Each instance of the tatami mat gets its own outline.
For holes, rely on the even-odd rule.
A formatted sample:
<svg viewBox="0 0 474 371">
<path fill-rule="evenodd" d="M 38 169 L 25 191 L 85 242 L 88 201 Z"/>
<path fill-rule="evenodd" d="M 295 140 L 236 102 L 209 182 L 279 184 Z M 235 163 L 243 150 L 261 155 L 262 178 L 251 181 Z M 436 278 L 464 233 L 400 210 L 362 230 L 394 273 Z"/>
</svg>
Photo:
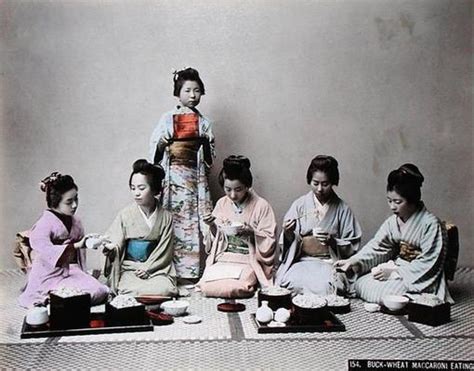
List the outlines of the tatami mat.
<svg viewBox="0 0 474 371">
<path fill-rule="evenodd" d="M 456 303 L 452 308 L 452 322 L 438 327 L 431 327 L 410 322 L 404 317 L 364 312 L 362 300 L 352 300 L 352 312 L 337 317 L 345 324 L 347 331 L 334 333 L 260 334 L 250 315 L 256 311 L 256 298 L 238 300 L 248 307 L 244 312 L 228 314 L 217 311 L 216 307 L 223 299 L 202 298 L 200 293 L 194 293 L 187 299 L 191 303 L 189 312 L 203 318 L 202 324 L 188 325 L 183 323 L 183 318 L 176 318 L 175 324 L 168 326 L 155 326 L 153 332 L 146 332 L 31 339 L 20 339 L 21 325 L 26 311 L 15 303 L 25 279 L 21 272 L 14 270 L 0 271 L 0 368 L 59 369 L 97 368 L 118 369 L 297 369 L 340 370 L 347 369 L 347 360 L 356 358 L 391 359 L 474 360 L 474 269 L 462 268 L 457 271 L 456 280 L 450 286 Z"/>
</svg>

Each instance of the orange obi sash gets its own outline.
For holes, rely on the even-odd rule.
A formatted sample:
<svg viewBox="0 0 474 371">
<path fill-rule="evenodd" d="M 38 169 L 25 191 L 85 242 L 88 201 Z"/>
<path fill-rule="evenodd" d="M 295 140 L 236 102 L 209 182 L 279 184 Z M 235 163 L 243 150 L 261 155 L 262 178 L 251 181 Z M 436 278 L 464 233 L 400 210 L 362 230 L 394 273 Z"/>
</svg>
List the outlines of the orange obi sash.
<svg viewBox="0 0 474 371">
<path fill-rule="evenodd" d="M 399 257 L 404 260 L 410 262 L 416 258 L 417 256 L 421 254 L 421 252 L 420 248 L 414 247 L 407 243 L 401 240 L 400 245 L 400 250 Z"/>
<path fill-rule="evenodd" d="M 177 114 L 173 115 L 173 121 L 174 139 L 191 138 L 195 138 L 199 136 L 199 118 L 198 114 L 194 113 L 188 113 L 186 114 Z"/>
</svg>

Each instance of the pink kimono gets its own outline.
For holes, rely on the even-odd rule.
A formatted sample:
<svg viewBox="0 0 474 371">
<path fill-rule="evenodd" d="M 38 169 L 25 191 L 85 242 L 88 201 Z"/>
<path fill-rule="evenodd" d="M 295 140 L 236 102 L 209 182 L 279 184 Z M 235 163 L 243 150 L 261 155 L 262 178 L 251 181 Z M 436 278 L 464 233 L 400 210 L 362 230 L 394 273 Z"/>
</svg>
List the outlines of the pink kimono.
<svg viewBox="0 0 474 371">
<path fill-rule="evenodd" d="M 30 234 L 30 244 L 35 254 L 31 269 L 28 275 L 28 282 L 24 292 L 20 296 L 18 300 L 20 305 L 24 307 L 30 307 L 37 303 L 44 303 L 50 291 L 62 287 L 76 288 L 91 294 L 92 304 L 102 303 L 107 298 L 109 291 L 108 287 L 102 284 L 93 277 L 85 272 L 86 250 L 77 248 L 77 264 L 68 264 L 57 267 L 58 262 L 68 245 L 79 241 L 84 235 L 83 227 L 79 219 L 73 216 L 71 231 L 69 232 L 61 220 L 50 211 L 45 210 L 42 216 L 33 227 Z"/>
<path fill-rule="evenodd" d="M 258 285 L 263 286 L 271 286 L 275 255 L 276 239 L 276 222 L 273 210 L 267 201 L 260 197 L 253 191 L 249 191 L 249 195 L 242 209 L 238 210 L 230 199 L 226 196 L 218 200 L 213 212 L 218 228 L 215 235 L 209 233 L 206 239 L 206 248 L 209 253 L 204 274 L 198 285 L 205 296 L 229 298 L 240 298 L 252 296 Z M 234 221 L 248 224 L 255 230 L 251 236 L 226 236 L 219 227 L 227 221 Z"/>
</svg>

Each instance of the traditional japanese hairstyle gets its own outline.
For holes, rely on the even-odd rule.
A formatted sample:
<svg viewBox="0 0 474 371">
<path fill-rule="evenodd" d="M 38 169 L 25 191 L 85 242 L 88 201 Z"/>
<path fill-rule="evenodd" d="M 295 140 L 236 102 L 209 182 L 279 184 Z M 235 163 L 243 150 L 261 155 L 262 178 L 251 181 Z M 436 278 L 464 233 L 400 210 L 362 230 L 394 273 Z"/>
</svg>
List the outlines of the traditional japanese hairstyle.
<svg viewBox="0 0 474 371">
<path fill-rule="evenodd" d="M 242 183 L 247 187 L 250 188 L 253 182 L 253 178 L 250 169 L 251 166 L 250 161 L 247 157 L 239 155 L 232 155 L 223 160 L 223 167 L 218 176 L 219 183 L 223 188 L 225 179 L 232 180 L 238 180 Z"/>
<path fill-rule="evenodd" d="M 306 177 L 307 181 L 307 184 L 310 184 L 313 177 L 314 172 L 319 171 L 323 172 L 327 175 L 329 182 L 333 185 L 337 186 L 339 183 L 339 177 L 338 162 L 334 157 L 326 155 L 319 155 L 313 158 L 308 168 Z"/>
<path fill-rule="evenodd" d="M 397 169 L 390 172 L 387 181 L 387 191 L 394 191 L 404 198 L 410 203 L 415 204 L 421 200 L 421 189 L 424 178 L 417 166 L 408 162 Z"/>
<path fill-rule="evenodd" d="M 205 89 L 204 84 L 199 75 L 198 71 L 190 67 L 186 67 L 181 70 L 173 70 L 173 77 L 174 87 L 173 94 L 175 97 L 179 97 L 181 89 L 185 82 L 186 81 L 196 81 L 199 86 L 202 95 L 206 94 L 205 93 Z"/>
<path fill-rule="evenodd" d="M 132 167 L 132 172 L 129 179 L 129 185 L 131 188 L 131 184 L 133 175 L 140 173 L 146 177 L 152 191 L 155 195 L 160 193 L 162 189 L 162 182 L 165 176 L 165 172 L 163 168 L 159 165 L 154 165 L 150 163 L 144 159 L 140 159 L 135 161 Z"/>
<path fill-rule="evenodd" d="M 46 196 L 47 206 L 50 208 L 57 208 L 62 199 L 62 195 L 72 189 L 79 190 L 73 179 L 70 175 L 63 175 L 58 172 L 54 172 L 39 182 L 40 187 L 41 191 L 45 192 Z"/>
</svg>

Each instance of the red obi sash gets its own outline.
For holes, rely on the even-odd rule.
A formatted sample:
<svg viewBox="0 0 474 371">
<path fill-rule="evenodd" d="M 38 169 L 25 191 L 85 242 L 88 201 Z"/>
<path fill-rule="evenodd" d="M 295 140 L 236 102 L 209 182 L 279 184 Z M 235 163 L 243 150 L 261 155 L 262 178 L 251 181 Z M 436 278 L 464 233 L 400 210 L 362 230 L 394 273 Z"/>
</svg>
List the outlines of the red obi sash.
<svg viewBox="0 0 474 371">
<path fill-rule="evenodd" d="M 173 115 L 173 121 L 174 137 L 175 139 L 188 138 L 195 138 L 199 136 L 199 118 L 198 114 L 194 113 L 189 113 L 185 114 L 177 114 Z"/>
</svg>

